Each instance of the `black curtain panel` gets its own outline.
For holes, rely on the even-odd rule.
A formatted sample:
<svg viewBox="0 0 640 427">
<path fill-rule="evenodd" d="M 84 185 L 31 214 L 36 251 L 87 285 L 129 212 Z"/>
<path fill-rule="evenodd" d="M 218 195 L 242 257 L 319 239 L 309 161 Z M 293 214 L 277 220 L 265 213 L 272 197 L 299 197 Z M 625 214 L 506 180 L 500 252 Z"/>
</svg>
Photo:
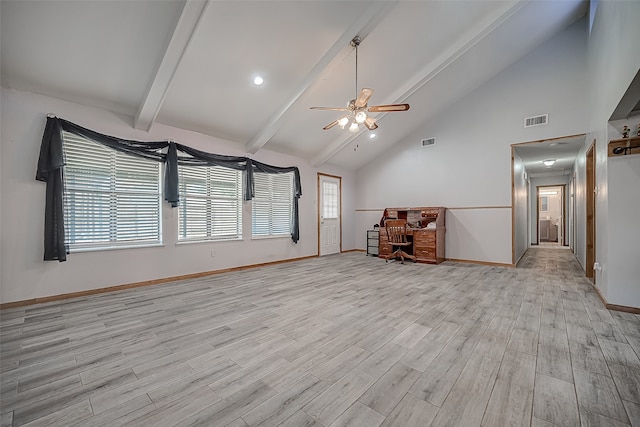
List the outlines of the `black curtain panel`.
<svg viewBox="0 0 640 427">
<path fill-rule="evenodd" d="M 298 199 L 302 194 L 300 175 L 298 167 L 279 167 L 269 165 L 244 157 L 219 155 L 205 152 L 171 141 L 139 141 L 123 139 L 99 133 L 60 118 L 48 116 L 42 140 L 36 175 L 36 180 L 46 182 L 45 226 L 44 235 L 44 261 L 65 261 L 68 250 L 64 243 L 64 209 L 63 205 L 64 183 L 63 175 L 64 171 L 63 131 L 69 132 L 127 154 L 165 163 L 164 198 L 173 207 L 177 207 L 179 202 L 178 187 L 178 165 L 220 166 L 243 171 L 244 179 L 243 200 L 251 200 L 254 195 L 254 184 L 253 175 L 254 169 L 264 173 L 294 173 L 294 193 L 293 197 L 294 215 L 292 234 L 292 239 L 296 244 L 299 239 Z"/>
<path fill-rule="evenodd" d="M 62 134 L 60 121 L 48 119 L 45 128 L 42 140 L 36 175 L 36 180 L 46 182 L 46 193 L 44 227 L 44 260 L 51 260 L 66 261 L 67 249 L 64 242 L 65 234 L 64 230 L 63 189 L 63 175 L 64 157 L 62 143 Z"/>
</svg>

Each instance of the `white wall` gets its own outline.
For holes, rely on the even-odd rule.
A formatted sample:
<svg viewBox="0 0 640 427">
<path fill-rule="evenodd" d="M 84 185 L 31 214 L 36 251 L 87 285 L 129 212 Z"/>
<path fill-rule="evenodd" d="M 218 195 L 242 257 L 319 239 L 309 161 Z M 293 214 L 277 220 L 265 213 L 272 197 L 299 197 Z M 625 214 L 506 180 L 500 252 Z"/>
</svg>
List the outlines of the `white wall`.
<svg viewBox="0 0 640 427">
<path fill-rule="evenodd" d="M 357 172 L 357 208 L 363 210 L 356 213 L 356 245 L 364 249 L 365 230 L 370 226 L 373 215 L 365 210 L 380 209 L 390 206 L 441 206 L 466 209 L 451 210 L 447 216 L 446 258 L 512 264 L 511 175 L 511 144 L 569 135 L 585 133 L 586 101 L 586 42 L 587 20 L 583 19 L 533 51 L 437 117 L 424 123 L 422 127 L 371 163 Z M 523 118 L 542 113 L 549 113 L 549 125 L 523 129 Z M 420 139 L 432 136 L 436 138 L 436 146 L 420 148 Z"/>
<path fill-rule="evenodd" d="M 608 193 L 609 211 L 608 237 L 610 248 L 607 266 L 609 289 L 606 297 L 609 303 L 628 306 L 640 307 L 640 269 L 639 265 L 640 254 L 640 155 L 609 158 L 608 171 L 608 181 L 609 189 Z"/>
<path fill-rule="evenodd" d="M 242 145 L 196 133 L 158 124 L 149 132 L 133 129 L 131 118 L 118 116 L 108 112 L 38 95 L 10 90 L 3 88 L 1 94 L 2 136 L 0 181 L 2 186 L 1 239 L 1 275 L 0 302 L 4 303 L 75 292 L 253 264 L 317 255 L 317 171 L 343 177 L 343 250 L 354 248 L 353 225 L 354 174 L 328 166 L 317 170 L 299 158 L 262 150 L 253 156 L 256 160 L 280 166 L 298 166 L 301 174 L 303 195 L 300 201 L 300 239 L 297 245 L 288 238 L 250 240 L 250 207 L 246 205 L 244 211 L 244 237 L 242 241 L 177 245 L 177 211 L 164 204 L 162 213 L 164 246 L 156 248 L 111 250 L 70 254 L 67 262 L 43 262 L 43 223 L 45 192 L 45 183 L 35 181 L 35 173 L 46 114 L 50 112 L 60 117 L 99 132 L 130 139 L 145 140 L 162 140 L 169 139 L 208 152 L 231 155 L 245 155 Z M 213 259 L 210 254 L 213 248 L 216 254 Z"/>
<path fill-rule="evenodd" d="M 589 102 L 589 126 L 588 141 L 596 140 L 596 183 L 598 190 L 596 197 L 596 261 L 603 267 L 601 272 L 596 271 L 596 285 L 609 303 L 640 308 L 640 265 L 637 261 L 640 250 L 640 227 L 634 227 L 630 221 L 636 219 L 640 203 L 637 193 L 640 183 L 637 173 L 637 158 L 631 157 L 620 161 L 606 157 L 608 140 L 620 137 L 617 131 L 610 130 L 608 123 L 609 119 L 640 67 L 640 57 L 637 53 L 640 36 L 640 1 L 600 1 L 597 6 L 592 32 L 589 41 L 589 87 L 591 95 Z M 634 262 L 627 262 L 627 254 L 636 254 Z"/>
<path fill-rule="evenodd" d="M 640 255 L 640 188 L 640 156 L 635 155 L 608 158 L 607 164 L 608 206 L 608 229 L 609 255 L 606 268 L 608 288 L 607 301 L 613 304 L 640 307 L 640 270 L 637 266 Z M 620 131 L 625 124 L 632 128 L 634 137 L 640 120 L 640 115 L 623 120 L 610 122 L 608 135 L 610 139 L 616 139 L 621 137 Z"/>
</svg>

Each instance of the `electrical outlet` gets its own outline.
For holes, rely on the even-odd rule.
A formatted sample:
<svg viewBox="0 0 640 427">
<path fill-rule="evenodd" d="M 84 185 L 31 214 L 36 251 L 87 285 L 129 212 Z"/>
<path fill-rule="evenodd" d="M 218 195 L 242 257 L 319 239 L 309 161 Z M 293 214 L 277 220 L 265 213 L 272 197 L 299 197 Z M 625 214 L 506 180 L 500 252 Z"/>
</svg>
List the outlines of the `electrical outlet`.
<svg viewBox="0 0 640 427">
<path fill-rule="evenodd" d="M 213 250 L 211 250 L 211 257 L 215 257 L 215 251 Z"/>
</svg>

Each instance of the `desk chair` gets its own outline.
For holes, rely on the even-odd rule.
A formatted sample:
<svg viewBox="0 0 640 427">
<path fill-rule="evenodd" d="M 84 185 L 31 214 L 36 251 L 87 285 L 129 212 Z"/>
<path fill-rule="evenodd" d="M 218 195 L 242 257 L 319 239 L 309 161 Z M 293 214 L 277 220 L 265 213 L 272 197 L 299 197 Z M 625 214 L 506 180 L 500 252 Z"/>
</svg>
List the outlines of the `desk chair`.
<svg viewBox="0 0 640 427">
<path fill-rule="evenodd" d="M 389 243 L 391 246 L 392 244 L 393 252 L 385 257 L 387 263 L 390 258 L 395 259 L 400 258 L 403 265 L 405 258 L 410 259 L 416 262 L 416 257 L 404 251 L 405 248 L 412 246 L 412 242 L 407 240 L 407 221 L 403 219 L 386 219 L 385 225 Z"/>
</svg>

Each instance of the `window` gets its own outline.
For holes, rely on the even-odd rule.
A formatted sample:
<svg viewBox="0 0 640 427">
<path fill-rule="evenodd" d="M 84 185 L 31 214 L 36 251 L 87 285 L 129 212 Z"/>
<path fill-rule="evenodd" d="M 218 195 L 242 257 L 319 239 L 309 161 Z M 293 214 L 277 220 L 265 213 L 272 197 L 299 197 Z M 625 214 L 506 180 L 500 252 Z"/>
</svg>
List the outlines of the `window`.
<svg viewBox="0 0 640 427">
<path fill-rule="evenodd" d="M 242 238 L 242 172 L 228 168 L 217 166 L 179 166 L 179 228 L 178 241 L 230 240 Z"/>
<path fill-rule="evenodd" d="M 338 184 L 335 182 L 331 182 L 323 181 L 322 183 L 323 189 L 322 187 L 323 195 L 322 193 L 323 207 L 323 219 L 338 219 Z"/>
<path fill-rule="evenodd" d="M 546 196 L 541 196 L 540 199 L 540 211 L 542 212 L 546 212 L 549 210 L 548 205 L 548 197 Z"/>
<path fill-rule="evenodd" d="M 291 234 L 293 218 L 293 172 L 281 174 L 271 174 L 254 172 L 255 193 L 252 203 L 252 237 L 280 236 Z"/>
<path fill-rule="evenodd" d="M 65 182 L 64 195 L 65 242 L 70 251 L 84 249 L 102 249 L 125 246 L 147 246 L 161 243 L 161 218 L 160 163 L 125 154 L 71 133 L 63 132 L 65 161 L 64 178 Z"/>
</svg>

